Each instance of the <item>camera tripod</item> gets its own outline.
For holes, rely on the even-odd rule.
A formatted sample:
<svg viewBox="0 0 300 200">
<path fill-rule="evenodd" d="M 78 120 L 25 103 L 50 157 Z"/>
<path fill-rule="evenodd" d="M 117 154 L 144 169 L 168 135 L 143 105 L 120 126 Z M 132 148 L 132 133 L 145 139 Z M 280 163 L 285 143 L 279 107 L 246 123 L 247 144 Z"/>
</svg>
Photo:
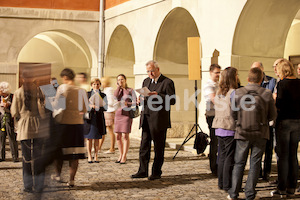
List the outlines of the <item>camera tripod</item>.
<svg viewBox="0 0 300 200">
<path fill-rule="evenodd" d="M 195 88 L 194 86 L 195 90 L 195 123 L 190 131 L 179 148 L 173 158 L 173 160 L 174 160 L 176 156 L 179 152 L 180 150 L 183 146 L 185 144 L 192 138 L 196 135 L 202 132 L 203 132 L 197 121 L 198 116 L 198 112 L 197 107 L 198 107 L 197 96 L 197 80 L 195 80 Z M 193 135 L 192 133 L 195 128 L 195 132 Z M 198 127 L 199 129 L 201 131 L 198 131 Z"/>
</svg>

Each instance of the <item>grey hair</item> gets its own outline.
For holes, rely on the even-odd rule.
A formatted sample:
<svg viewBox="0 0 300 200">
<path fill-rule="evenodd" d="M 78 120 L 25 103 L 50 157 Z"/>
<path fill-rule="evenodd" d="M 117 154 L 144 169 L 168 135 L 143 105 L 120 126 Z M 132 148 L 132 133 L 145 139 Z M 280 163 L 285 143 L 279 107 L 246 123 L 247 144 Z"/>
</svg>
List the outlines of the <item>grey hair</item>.
<svg viewBox="0 0 300 200">
<path fill-rule="evenodd" d="M 147 62 L 146 65 L 146 66 L 151 65 L 152 65 L 156 68 L 159 68 L 158 64 L 155 60 L 151 60 Z"/>
<path fill-rule="evenodd" d="M 10 86 L 8 82 L 1 82 L 0 85 L 0 91 L 4 93 L 9 93 L 10 90 Z"/>
</svg>

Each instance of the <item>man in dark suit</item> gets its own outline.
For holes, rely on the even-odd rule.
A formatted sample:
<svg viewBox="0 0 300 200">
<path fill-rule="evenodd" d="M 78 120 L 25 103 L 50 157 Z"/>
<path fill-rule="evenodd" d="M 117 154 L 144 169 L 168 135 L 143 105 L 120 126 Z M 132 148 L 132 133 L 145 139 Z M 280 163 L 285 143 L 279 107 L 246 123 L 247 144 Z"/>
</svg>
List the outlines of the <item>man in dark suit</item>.
<svg viewBox="0 0 300 200">
<path fill-rule="evenodd" d="M 151 148 L 151 142 L 153 139 L 154 145 L 154 151 L 155 155 L 153 164 L 152 169 L 152 175 L 147 179 L 151 180 L 160 179 L 162 173 L 161 168 L 163 164 L 164 160 L 164 153 L 167 129 L 171 128 L 170 115 L 170 106 L 175 104 L 176 100 L 175 95 L 175 91 L 174 82 L 170 79 L 161 74 L 158 65 L 156 61 L 152 60 L 146 63 L 146 67 L 147 73 L 149 77 L 143 81 L 143 87 L 147 87 L 151 91 L 147 97 L 140 97 L 138 101 L 143 104 L 144 108 L 141 114 L 140 123 L 140 128 L 142 128 L 142 137 L 139 155 L 140 166 L 138 172 L 130 177 L 133 178 L 143 178 L 148 177 L 148 172 Z"/>
</svg>

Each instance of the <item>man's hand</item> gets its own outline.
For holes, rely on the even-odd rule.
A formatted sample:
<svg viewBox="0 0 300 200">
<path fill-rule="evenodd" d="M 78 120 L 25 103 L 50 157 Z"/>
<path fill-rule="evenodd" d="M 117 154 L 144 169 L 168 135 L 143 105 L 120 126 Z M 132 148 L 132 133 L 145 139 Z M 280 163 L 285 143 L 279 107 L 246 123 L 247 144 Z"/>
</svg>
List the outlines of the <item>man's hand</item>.
<svg viewBox="0 0 300 200">
<path fill-rule="evenodd" d="M 159 94 L 155 91 L 148 93 L 149 96 L 156 95 L 157 95 Z"/>
</svg>

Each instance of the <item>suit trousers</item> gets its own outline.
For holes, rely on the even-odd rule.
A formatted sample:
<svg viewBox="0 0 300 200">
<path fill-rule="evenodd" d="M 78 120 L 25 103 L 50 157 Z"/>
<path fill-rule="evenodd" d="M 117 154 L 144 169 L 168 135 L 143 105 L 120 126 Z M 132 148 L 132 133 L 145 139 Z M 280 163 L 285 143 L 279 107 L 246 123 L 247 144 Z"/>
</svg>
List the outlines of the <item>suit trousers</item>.
<svg viewBox="0 0 300 200">
<path fill-rule="evenodd" d="M 43 190 L 44 184 L 45 168 L 44 164 L 43 149 L 43 139 L 38 138 L 36 139 L 21 140 L 21 146 L 23 157 L 23 178 L 24 188 L 28 190 L 30 190 L 34 189 L 34 190 L 39 192 Z"/>
<path fill-rule="evenodd" d="M 266 144 L 265 155 L 263 164 L 263 168 L 260 173 L 262 177 L 267 178 L 271 172 L 272 160 L 274 145 L 274 129 L 273 127 L 269 127 L 270 137 L 269 141 L 268 139 Z"/>
<path fill-rule="evenodd" d="M 5 151 L 6 141 L 6 137 L 8 134 L 10 148 L 12 156 L 13 161 L 19 160 L 18 159 L 18 144 L 16 140 L 16 134 L 13 129 L 13 127 L 9 126 L 11 125 L 7 123 L 5 127 L 5 131 L 0 131 L 0 159 L 5 160 Z"/>
<path fill-rule="evenodd" d="M 156 175 L 160 176 L 162 173 L 161 169 L 164 161 L 164 152 L 165 148 L 166 136 L 167 129 L 163 130 L 159 130 L 155 129 L 158 127 L 150 127 L 148 122 L 150 121 L 150 115 L 145 114 L 143 123 L 142 128 L 142 138 L 140 148 L 139 157 L 140 165 L 138 173 L 140 174 L 144 174 L 148 176 L 148 171 L 150 158 L 151 148 L 151 142 L 153 139 L 154 147 L 154 161 L 152 167 L 152 175 Z"/>
<path fill-rule="evenodd" d="M 216 129 L 212 128 L 212 124 L 214 119 L 214 116 L 207 116 L 206 119 L 209 128 L 210 134 L 210 143 L 209 156 L 210 168 L 212 173 L 216 175 L 217 175 L 218 168 L 217 161 L 218 143 L 218 139 L 216 135 L 215 134 L 215 130 Z"/>
</svg>

